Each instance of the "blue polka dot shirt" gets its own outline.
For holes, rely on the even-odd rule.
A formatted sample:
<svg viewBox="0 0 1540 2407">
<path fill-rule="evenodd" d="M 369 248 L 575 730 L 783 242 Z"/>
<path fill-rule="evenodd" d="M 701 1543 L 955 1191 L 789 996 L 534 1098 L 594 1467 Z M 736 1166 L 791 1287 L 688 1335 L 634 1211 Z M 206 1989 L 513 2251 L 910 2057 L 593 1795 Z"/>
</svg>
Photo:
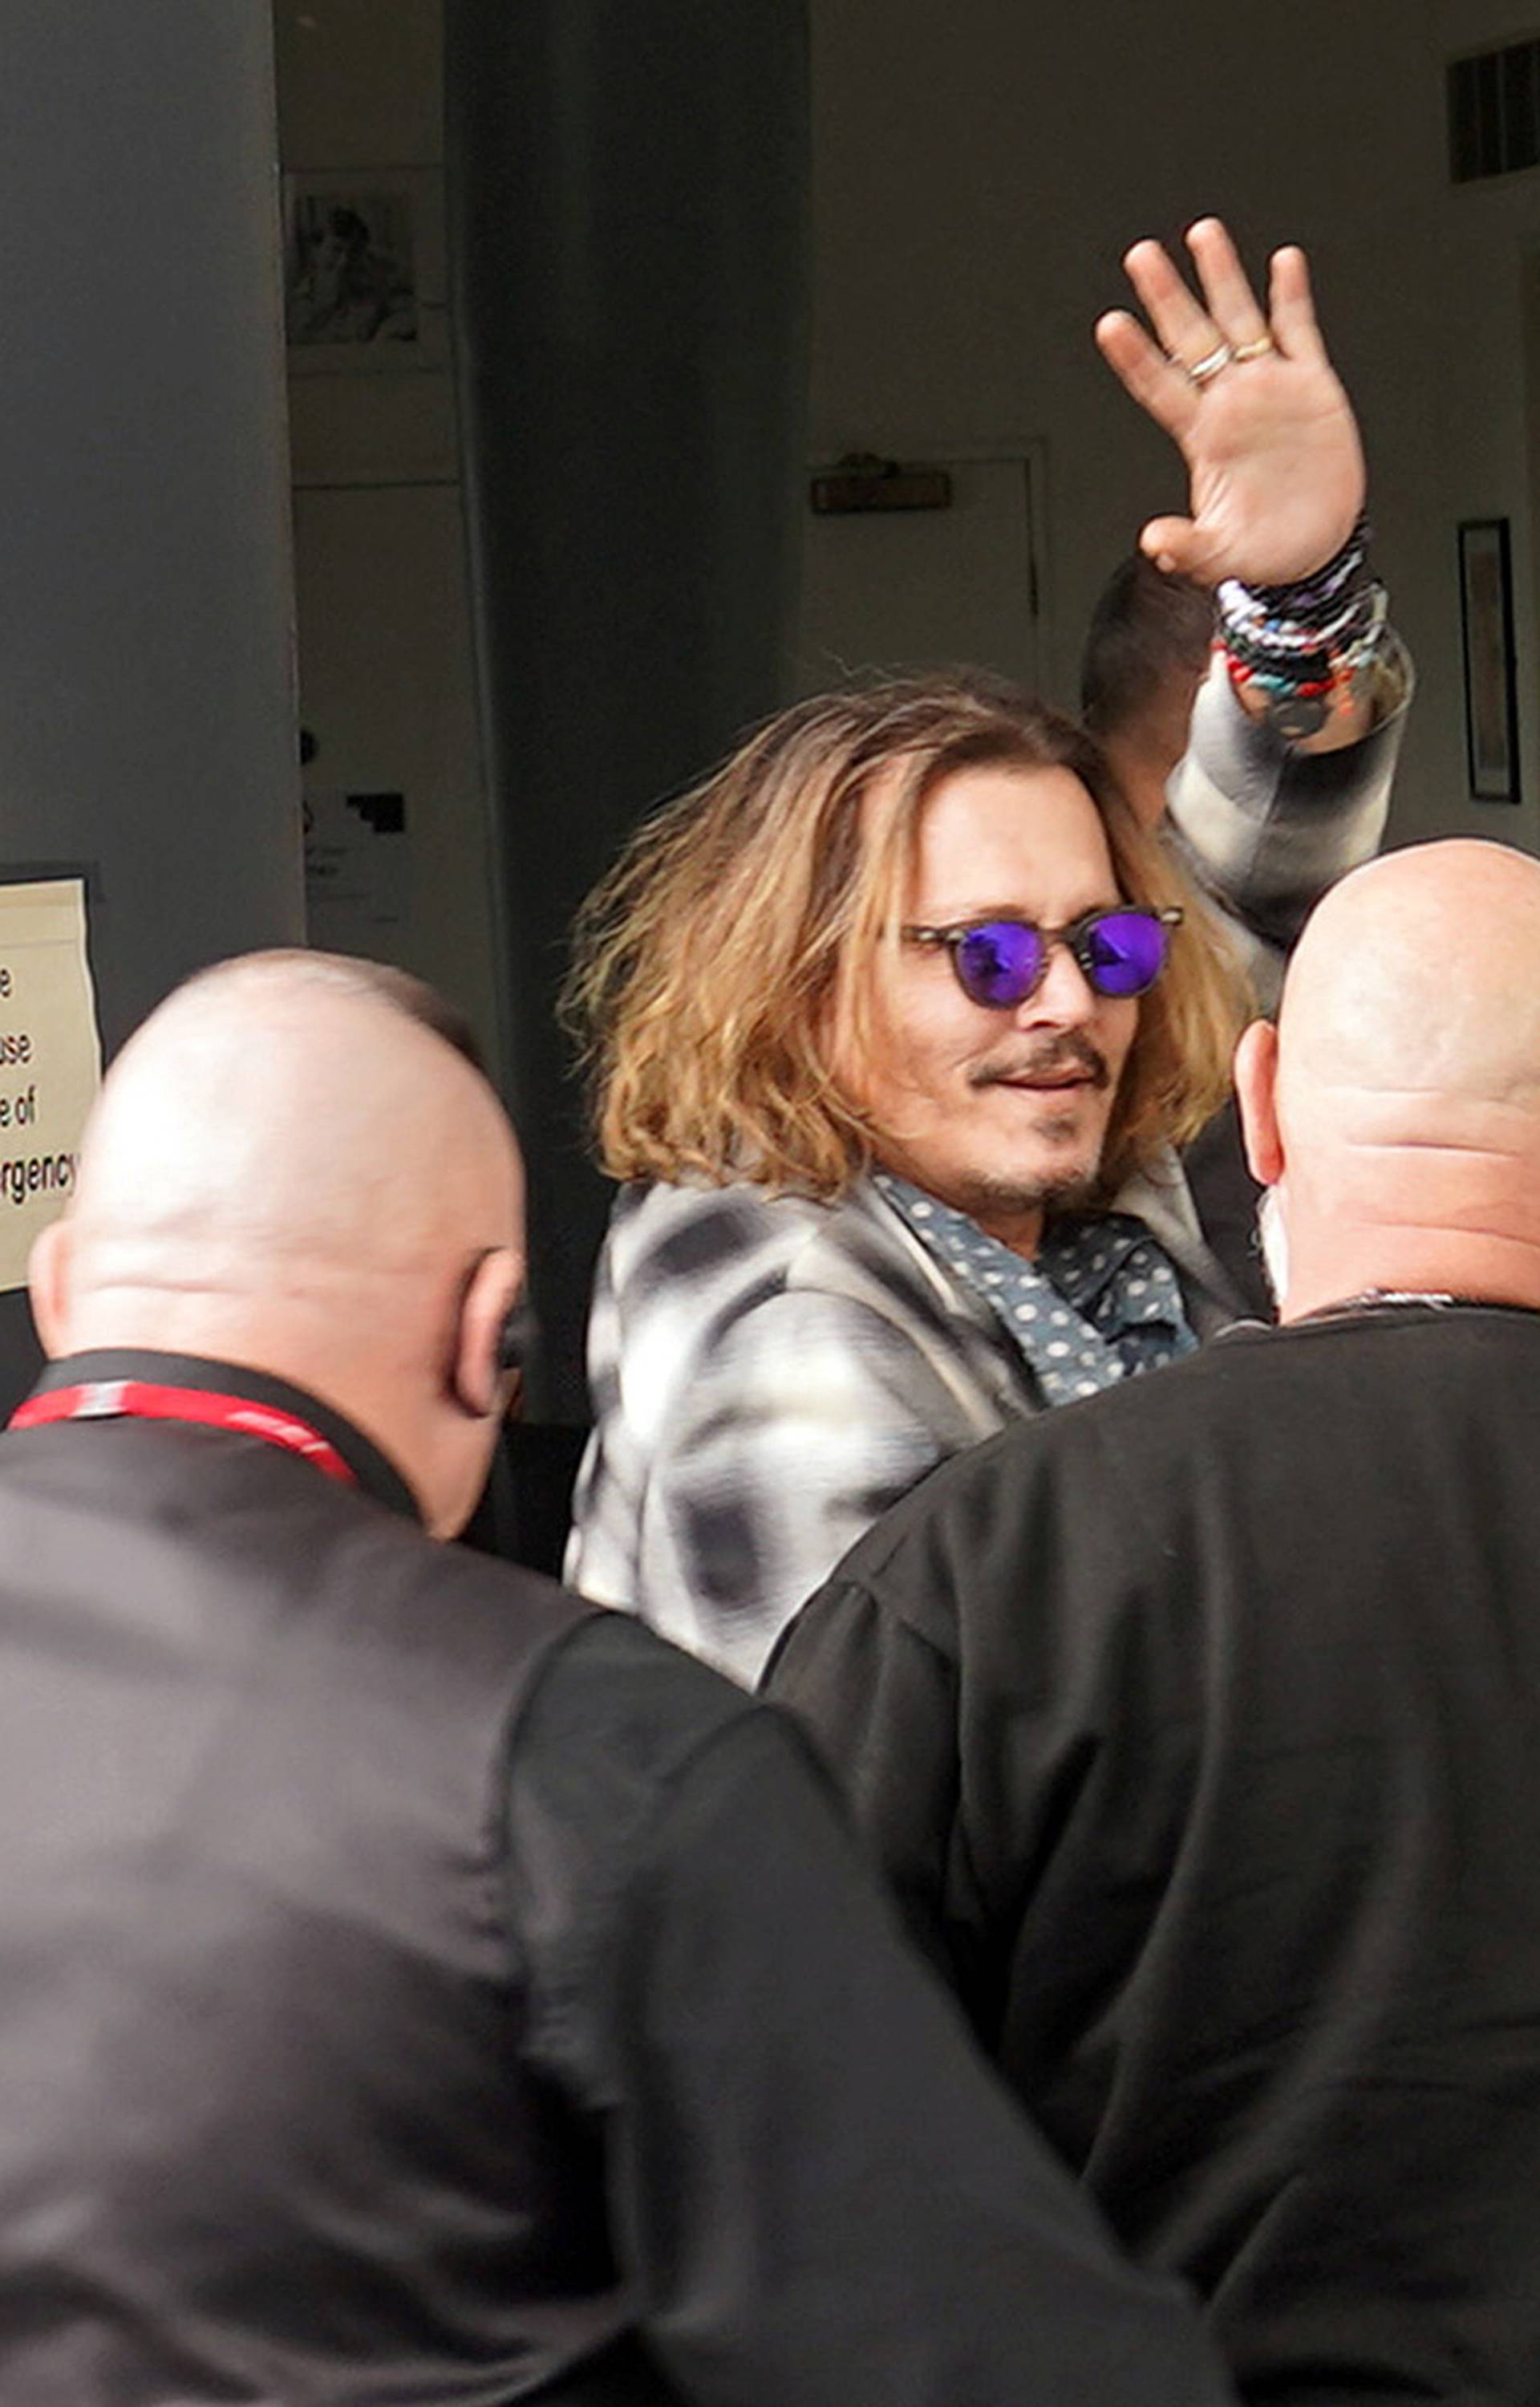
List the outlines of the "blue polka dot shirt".
<svg viewBox="0 0 1540 2407">
<path fill-rule="evenodd" d="M 1129 1215 L 1068 1216 L 1049 1223 L 1036 1260 L 1027 1260 L 987 1233 L 968 1217 L 889 1173 L 877 1172 L 876 1184 L 940 1262 L 990 1304 L 1029 1364 L 1046 1403 L 1054 1406 L 1099 1392 L 1126 1377 L 1167 1363 L 1195 1348 L 1174 1266 L 1144 1224 Z"/>
</svg>

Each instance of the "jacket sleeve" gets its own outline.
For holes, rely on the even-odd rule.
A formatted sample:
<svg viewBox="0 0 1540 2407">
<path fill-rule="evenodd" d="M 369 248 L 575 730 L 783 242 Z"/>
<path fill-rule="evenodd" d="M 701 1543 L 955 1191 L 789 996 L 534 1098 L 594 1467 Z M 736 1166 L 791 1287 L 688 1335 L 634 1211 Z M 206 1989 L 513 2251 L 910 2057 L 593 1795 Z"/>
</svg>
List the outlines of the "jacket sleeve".
<svg viewBox="0 0 1540 2407">
<path fill-rule="evenodd" d="M 743 1703 L 682 1751 L 666 1779 L 639 1783 L 635 1685 L 621 1742 L 599 1749 L 611 1773 L 586 1794 L 564 1857 L 552 1852 L 552 1797 L 527 1796 L 514 1816 L 515 1844 L 532 1815 L 545 1872 L 524 1923 L 537 1932 L 535 2042 L 554 2075 L 603 2132 L 615 2250 L 646 2343 L 681 2398 L 703 2407 L 762 2400 L 786 2407 L 1136 2407 L 1144 2400 L 1220 2407 L 1227 2390 L 1180 2291 L 1123 2264 L 1091 2209 L 976 2055 L 948 1998 L 900 1942 L 795 1730 L 774 1711 Z M 572 1757 L 588 1713 L 553 1748 L 565 1794 L 572 1794 Z"/>
<path fill-rule="evenodd" d="M 566 1576 L 586 1593 L 634 1606 L 651 1624 L 749 1686 L 756 1679 L 773 1641 L 807 1596 L 882 1513 L 947 1455 L 988 1431 L 969 1416 L 924 1348 L 899 1325 L 859 1299 L 806 1289 L 780 1289 L 724 1322 L 653 1436 L 643 1489 L 622 1517 L 637 1523 L 632 1595 L 611 1597 L 594 1581 L 608 1509 L 601 1422 Z"/>
<path fill-rule="evenodd" d="M 1359 744 L 1314 755 L 1288 744 L 1242 711 L 1219 660 L 1197 694 L 1188 748 L 1167 788 L 1167 830 L 1172 847 L 1231 934 L 1265 1009 L 1275 1008 L 1284 962 L 1316 901 L 1344 874 L 1374 856 L 1383 837 L 1392 782 L 1414 682 L 1409 655 L 1392 634 L 1378 666 L 1374 725 Z"/>
</svg>

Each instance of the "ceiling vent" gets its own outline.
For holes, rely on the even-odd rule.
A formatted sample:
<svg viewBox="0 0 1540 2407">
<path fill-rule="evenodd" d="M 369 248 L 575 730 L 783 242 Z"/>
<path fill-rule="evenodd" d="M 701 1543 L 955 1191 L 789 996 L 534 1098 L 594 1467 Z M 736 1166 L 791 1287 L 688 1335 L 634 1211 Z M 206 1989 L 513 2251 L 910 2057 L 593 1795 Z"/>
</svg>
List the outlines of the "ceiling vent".
<svg viewBox="0 0 1540 2407">
<path fill-rule="evenodd" d="M 1533 38 L 1452 62 L 1448 72 L 1450 172 L 1454 183 L 1466 183 L 1527 169 L 1540 164 L 1540 38 Z"/>
</svg>

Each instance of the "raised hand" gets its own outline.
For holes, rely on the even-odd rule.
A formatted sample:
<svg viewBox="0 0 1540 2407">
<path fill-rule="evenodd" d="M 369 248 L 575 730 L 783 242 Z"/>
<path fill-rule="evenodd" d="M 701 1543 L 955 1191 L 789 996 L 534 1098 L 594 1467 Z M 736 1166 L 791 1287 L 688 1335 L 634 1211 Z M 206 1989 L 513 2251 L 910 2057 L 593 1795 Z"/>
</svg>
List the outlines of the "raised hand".
<svg viewBox="0 0 1540 2407">
<path fill-rule="evenodd" d="M 1157 340 L 1125 311 L 1110 311 L 1096 323 L 1097 345 L 1129 392 L 1177 442 L 1190 469 L 1190 517 L 1154 518 L 1141 531 L 1141 549 L 1160 566 L 1213 584 L 1229 576 L 1262 586 L 1300 579 L 1324 564 L 1345 541 L 1363 504 L 1364 468 L 1357 427 L 1345 392 L 1330 364 L 1314 314 L 1304 252 L 1291 246 L 1272 255 L 1268 317 L 1264 318 L 1224 225 L 1212 217 L 1194 223 L 1186 237 L 1202 288 L 1200 304 L 1157 241 L 1140 241 L 1123 263 Z"/>
</svg>

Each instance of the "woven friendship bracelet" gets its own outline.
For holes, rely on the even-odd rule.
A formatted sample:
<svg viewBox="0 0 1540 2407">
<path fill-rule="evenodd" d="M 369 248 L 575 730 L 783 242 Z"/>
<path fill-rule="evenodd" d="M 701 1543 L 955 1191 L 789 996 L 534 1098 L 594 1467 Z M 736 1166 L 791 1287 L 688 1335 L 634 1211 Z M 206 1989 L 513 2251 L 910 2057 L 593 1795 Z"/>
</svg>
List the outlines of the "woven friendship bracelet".
<svg viewBox="0 0 1540 2407">
<path fill-rule="evenodd" d="M 1236 587 L 1266 616 L 1287 618 L 1295 621 L 1330 617 L 1332 605 L 1349 585 L 1363 581 L 1372 534 L 1366 511 L 1362 509 L 1344 543 L 1330 560 L 1307 577 L 1279 585 L 1256 585 Z"/>
<path fill-rule="evenodd" d="M 1251 684 L 1275 692 L 1329 688 L 1357 675 L 1378 652 L 1387 616 L 1387 594 L 1378 581 L 1366 587 L 1362 605 L 1355 608 L 1350 621 L 1326 637 L 1313 635 L 1285 649 L 1267 641 L 1250 642 L 1244 638 L 1223 641 L 1216 647 L 1224 654 L 1233 683 Z"/>
<path fill-rule="evenodd" d="M 1249 587 L 1233 578 L 1221 584 L 1216 597 L 1221 649 L 1236 690 L 1255 689 L 1267 698 L 1267 714 L 1279 732 L 1293 741 L 1319 730 L 1333 708 L 1351 703 L 1356 680 L 1377 653 L 1385 622 L 1387 604 L 1384 589 L 1367 574 L 1369 527 L 1363 512 L 1344 544 L 1333 558 L 1308 577 L 1284 586 Z"/>
<path fill-rule="evenodd" d="M 1370 580 L 1354 595 L 1351 608 L 1345 608 L 1335 620 L 1319 628 L 1299 627 L 1278 621 L 1222 622 L 1222 647 L 1233 659 L 1254 667 L 1275 669 L 1285 675 L 1294 669 L 1308 674 L 1307 664 L 1322 658 L 1337 658 L 1357 648 L 1371 633 L 1376 634 L 1383 616 L 1383 588 Z"/>
</svg>

